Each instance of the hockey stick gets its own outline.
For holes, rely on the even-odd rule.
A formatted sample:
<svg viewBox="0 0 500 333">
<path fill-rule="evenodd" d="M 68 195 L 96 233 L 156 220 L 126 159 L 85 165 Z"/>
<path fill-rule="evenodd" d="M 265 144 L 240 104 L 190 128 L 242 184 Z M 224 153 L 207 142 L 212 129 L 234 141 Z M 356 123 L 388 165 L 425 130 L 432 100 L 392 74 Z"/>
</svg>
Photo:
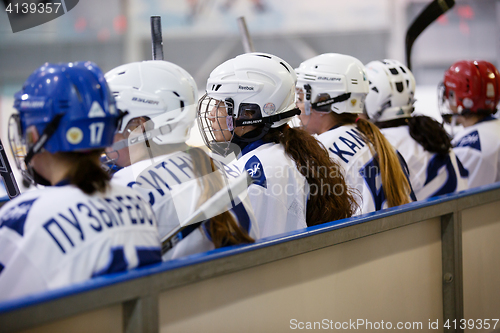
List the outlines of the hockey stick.
<svg viewBox="0 0 500 333">
<path fill-rule="evenodd" d="M 208 219 L 230 209 L 234 203 L 234 199 L 244 192 L 252 181 L 252 179 L 247 172 L 243 172 L 242 174 L 232 181 L 226 186 L 217 192 L 190 215 L 185 221 L 181 222 L 180 226 L 170 232 L 162 238 L 162 255 L 170 249 L 176 244 L 175 237 L 186 228 L 191 226 L 195 228 L 199 226 L 203 222 Z"/>
<path fill-rule="evenodd" d="M 255 52 L 255 49 L 246 24 L 245 18 L 242 16 L 237 19 L 238 24 L 241 37 L 242 37 L 242 41 L 245 53 L 250 53 Z"/>
<path fill-rule="evenodd" d="M 164 60 L 163 47 L 162 33 L 161 22 L 161 16 L 151 16 L 150 20 L 151 24 L 151 28 L 152 50 L 152 60 Z"/>
<path fill-rule="evenodd" d="M 6 187 L 7 193 L 10 199 L 14 198 L 20 194 L 20 192 L 9 162 L 3 145 L 0 138 L 0 175 L 3 179 Z"/>
<path fill-rule="evenodd" d="M 434 0 L 419 14 L 413 22 L 410 27 L 407 31 L 405 44 L 406 52 L 406 60 L 408 68 L 411 70 L 411 53 L 412 47 L 415 41 L 420 34 L 433 22 L 440 16 L 446 12 L 455 5 L 455 0 Z"/>
</svg>

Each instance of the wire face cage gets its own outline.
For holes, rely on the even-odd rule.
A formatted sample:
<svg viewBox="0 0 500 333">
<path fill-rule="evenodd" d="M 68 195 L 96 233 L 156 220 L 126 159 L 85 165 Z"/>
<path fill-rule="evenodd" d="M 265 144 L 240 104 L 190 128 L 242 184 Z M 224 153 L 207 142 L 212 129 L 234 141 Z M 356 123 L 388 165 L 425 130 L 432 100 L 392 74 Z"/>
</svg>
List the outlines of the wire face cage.
<svg viewBox="0 0 500 333">
<path fill-rule="evenodd" d="M 9 119 L 8 126 L 8 139 L 10 147 L 12 153 L 17 167 L 20 171 L 24 178 L 32 182 L 33 178 L 30 172 L 29 168 L 24 161 L 28 151 L 34 141 L 33 139 L 33 135 L 28 135 L 28 140 L 33 142 L 28 142 L 23 138 L 22 131 L 21 122 L 20 118 L 18 114 L 12 114 Z M 34 130 L 34 126 L 33 128 L 29 130 Z"/>
<path fill-rule="evenodd" d="M 200 100 L 197 107 L 197 121 L 201 136 L 206 146 L 212 151 L 223 156 L 226 156 L 233 151 L 231 142 L 234 136 L 233 105 L 230 101 L 222 101 L 212 98 L 205 94 Z"/>
</svg>

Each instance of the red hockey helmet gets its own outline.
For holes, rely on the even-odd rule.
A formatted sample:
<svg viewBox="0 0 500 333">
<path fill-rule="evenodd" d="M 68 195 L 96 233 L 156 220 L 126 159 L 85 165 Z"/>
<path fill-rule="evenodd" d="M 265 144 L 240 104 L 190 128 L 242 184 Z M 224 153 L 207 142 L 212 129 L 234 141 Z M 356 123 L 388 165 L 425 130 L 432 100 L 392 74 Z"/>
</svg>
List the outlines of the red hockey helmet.
<svg viewBox="0 0 500 333">
<path fill-rule="evenodd" d="M 470 112 L 475 113 L 481 112 L 491 114 L 496 113 L 496 107 L 500 99 L 500 74 L 494 65 L 486 61 L 467 61 L 463 60 L 455 63 L 446 71 L 444 76 L 442 101 L 449 105 L 448 108 L 455 107 L 459 115 Z M 446 115 L 451 110 L 443 110 Z"/>
</svg>

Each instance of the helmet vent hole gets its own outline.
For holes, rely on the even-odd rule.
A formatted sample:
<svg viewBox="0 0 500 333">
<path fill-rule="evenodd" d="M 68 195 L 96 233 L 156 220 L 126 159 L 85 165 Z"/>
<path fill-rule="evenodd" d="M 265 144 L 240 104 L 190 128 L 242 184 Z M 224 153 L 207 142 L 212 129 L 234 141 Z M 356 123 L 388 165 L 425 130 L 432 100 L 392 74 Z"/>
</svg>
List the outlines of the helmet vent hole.
<svg viewBox="0 0 500 333">
<path fill-rule="evenodd" d="M 351 79 L 351 83 L 354 84 L 356 84 L 357 86 L 358 82 L 357 79 Z"/>
<path fill-rule="evenodd" d="M 398 75 L 399 73 L 396 68 L 391 68 L 389 69 L 392 74 L 394 75 Z"/>
<path fill-rule="evenodd" d="M 221 85 L 222 84 L 218 84 L 218 86 L 217 84 L 214 90 L 217 91 L 220 89 Z"/>
<path fill-rule="evenodd" d="M 118 75 L 122 75 L 126 73 L 125 71 L 118 73 Z"/>
<path fill-rule="evenodd" d="M 173 95 L 174 93 L 177 97 L 181 97 L 180 96 L 177 92 L 173 91 Z"/>
<path fill-rule="evenodd" d="M 400 67 L 401 71 L 406 74 L 407 73 L 403 67 Z"/>
<path fill-rule="evenodd" d="M 271 57 L 263 54 L 257 54 L 257 56 L 264 57 L 270 59 L 271 59 Z"/>
<path fill-rule="evenodd" d="M 282 62 L 279 63 L 284 67 L 285 67 L 285 68 L 290 74 L 290 71 L 286 65 Z"/>
<path fill-rule="evenodd" d="M 376 88 L 378 87 L 372 87 L 372 89 L 370 90 L 377 92 L 375 93 L 379 93 L 378 89 Z"/>
<path fill-rule="evenodd" d="M 64 109 L 69 108 L 69 101 L 67 100 L 60 100 L 59 103 L 59 108 Z"/>
<path fill-rule="evenodd" d="M 133 89 L 139 90 L 139 88 L 137 87 L 133 87 Z"/>
<path fill-rule="evenodd" d="M 407 80 L 406 81 L 407 88 L 410 88 L 410 82 L 411 81 Z"/>
<path fill-rule="evenodd" d="M 72 88 L 75 92 L 77 96 L 79 102 L 82 103 L 82 98 L 80 93 L 77 87 L 73 84 L 72 83 Z"/>
<path fill-rule="evenodd" d="M 402 93 L 404 89 L 403 83 L 401 82 L 397 82 L 395 83 L 397 91 L 400 93 Z"/>
</svg>

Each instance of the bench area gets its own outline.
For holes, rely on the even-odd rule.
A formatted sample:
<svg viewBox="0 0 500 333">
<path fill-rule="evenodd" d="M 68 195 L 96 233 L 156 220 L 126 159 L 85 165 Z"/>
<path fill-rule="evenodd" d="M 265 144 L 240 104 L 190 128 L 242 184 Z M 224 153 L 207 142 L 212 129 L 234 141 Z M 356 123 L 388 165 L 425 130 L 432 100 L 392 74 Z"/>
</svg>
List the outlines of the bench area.
<svg viewBox="0 0 500 333">
<path fill-rule="evenodd" d="M 276 237 L 260 240 L 254 244 L 220 249 L 128 272 L 98 278 L 66 288 L 0 303 L 0 332 L 282 332 L 319 322 L 324 326 L 356 322 L 359 330 L 371 330 L 370 326 L 391 323 L 393 330 L 398 323 L 417 325 L 413 330 L 430 331 L 429 325 L 438 321 L 439 328 L 432 332 L 461 332 L 460 326 L 454 327 L 453 319 L 500 319 L 500 193 L 500 183 L 487 186 L 313 227 Z M 450 328 L 442 326 L 448 321 Z"/>
</svg>

